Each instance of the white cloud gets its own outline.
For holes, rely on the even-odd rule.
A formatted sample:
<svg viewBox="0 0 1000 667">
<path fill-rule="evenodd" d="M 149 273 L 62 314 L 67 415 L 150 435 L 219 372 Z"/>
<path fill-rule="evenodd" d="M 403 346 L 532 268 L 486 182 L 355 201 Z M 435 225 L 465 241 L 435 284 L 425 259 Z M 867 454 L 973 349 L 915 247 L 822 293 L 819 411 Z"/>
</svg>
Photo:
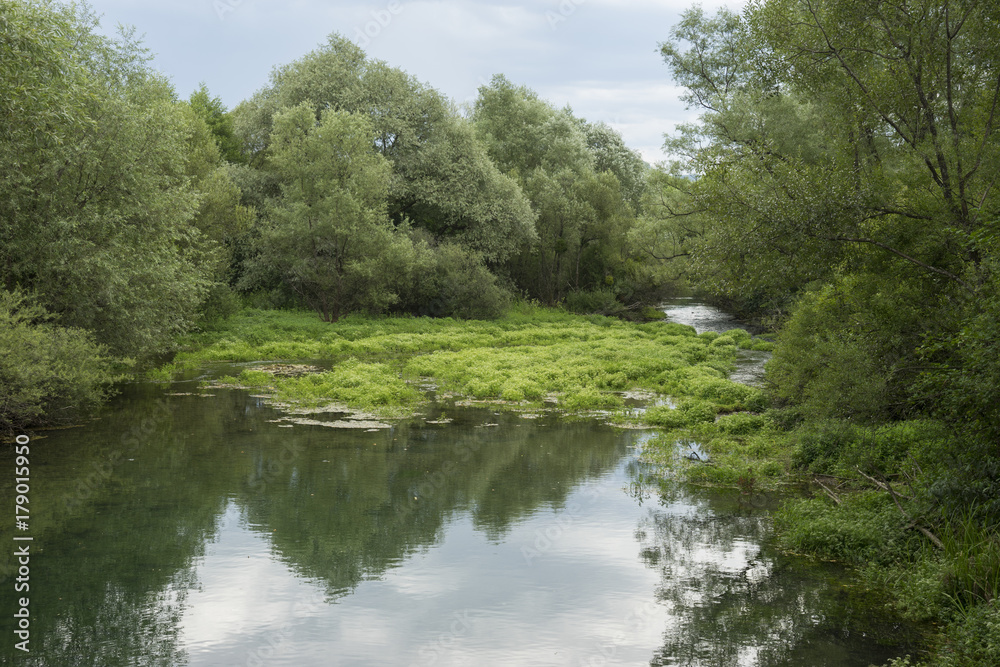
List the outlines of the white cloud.
<svg viewBox="0 0 1000 667">
<path fill-rule="evenodd" d="M 272 67 L 290 62 L 319 46 L 332 31 L 364 43 L 365 52 L 407 72 L 459 102 L 474 100 L 477 88 L 498 73 L 533 89 L 559 107 L 569 103 L 575 112 L 591 121 L 604 121 L 621 131 L 629 144 L 651 162 L 661 159 L 662 135 L 694 117 L 681 104 L 657 49 L 682 11 L 692 5 L 694 0 L 537 0 L 476 2 L 455 0 L 385 0 L 334 2 L 315 0 L 180 0 L 165 4 L 131 0 L 91 0 L 109 30 L 118 22 L 134 24 L 157 56 L 154 65 L 173 79 L 179 95 L 186 97 L 202 81 L 231 108 L 265 84 Z M 708 12 L 723 4 L 737 11 L 743 3 L 730 0 L 701 0 Z"/>
</svg>

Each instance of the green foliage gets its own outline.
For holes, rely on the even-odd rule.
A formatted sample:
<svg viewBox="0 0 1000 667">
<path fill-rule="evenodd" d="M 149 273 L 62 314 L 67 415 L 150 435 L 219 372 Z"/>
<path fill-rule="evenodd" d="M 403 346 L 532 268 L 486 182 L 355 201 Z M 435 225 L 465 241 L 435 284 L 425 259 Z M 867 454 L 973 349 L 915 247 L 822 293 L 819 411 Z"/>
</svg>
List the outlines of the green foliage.
<svg viewBox="0 0 1000 667">
<path fill-rule="evenodd" d="M 636 211 L 641 207 L 643 196 L 645 192 L 648 167 L 637 152 L 627 147 L 619 133 L 603 122 L 596 123 L 582 123 L 589 152 L 594 156 L 594 168 L 597 173 L 610 172 L 614 174 L 620 185 L 623 199 Z"/>
<path fill-rule="evenodd" d="M 955 654 L 948 639 L 931 664 L 991 664 L 983 648 L 997 582 L 995 548 L 986 537 L 1000 518 L 998 327 L 997 286 L 998 135 L 994 121 L 1000 90 L 994 47 L 1000 37 L 994 4 L 955 0 L 936 3 L 764 0 L 751 4 L 742 15 L 723 10 L 711 18 L 698 8 L 686 12 L 661 50 L 677 81 L 687 89 L 686 100 L 702 112 L 698 123 L 685 126 L 666 144 L 678 159 L 673 173 L 689 172 L 689 182 L 668 183 L 660 224 L 643 231 L 667 231 L 673 248 L 689 253 L 687 271 L 698 287 L 782 325 L 767 375 L 769 393 L 780 406 L 764 414 L 797 469 L 837 475 L 838 506 L 826 498 L 788 505 L 780 527 L 790 548 L 884 568 L 901 605 L 941 621 L 956 611 L 975 620 L 968 635 L 955 623 Z M 724 430 L 723 419 L 689 428 L 709 451 L 738 452 L 767 431 L 749 421 Z M 944 547 L 936 554 L 922 530 L 939 535 Z M 722 349 L 742 344 L 722 334 L 711 342 Z M 983 526 L 983 535 L 970 534 L 969 525 Z"/>
<path fill-rule="evenodd" d="M 867 492 L 848 495 L 841 505 L 832 505 L 826 497 L 787 503 L 776 516 L 776 522 L 783 546 L 794 551 L 805 552 L 825 558 L 857 564 L 886 564 L 908 554 L 908 542 L 900 531 L 903 520 L 887 493 Z"/>
<path fill-rule="evenodd" d="M 618 134 L 604 124 L 592 125 L 574 117 L 568 109 L 556 110 L 527 88 L 514 85 L 499 74 L 487 85 L 481 87 L 471 115 L 478 135 L 494 162 L 521 185 L 536 216 L 537 243 L 521 246 L 519 254 L 508 263 L 508 270 L 515 282 L 531 296 L 553 306 L 574 292 L 597 292 L 616 286 L 616 278 L 633 279 L 638 273 L 635 258 L 626 256 L 625 243 L 645 190 L 645 166 L 637 154 L 627 149 Z M 623 292 L 615 287 L 614 294 L 620 302 Z M 597 312 L 611 312 L 610 306 Z"/>
<path fill-rule="evenodd" d="M 206 86 L 203 82 L 197 90 L 192 93 L 189 99 L 189 103 L 196 113 L 208 126 L 223 158 L 229 162 L 242 163 L 246 161 L 246 157 L 242 154 L 239 140 L 234 133 L 232 120 L 220 98 L 211 96 Z"/>
<path fill-rule="evenodd" d="M 234 110 L 234 126 L 254 164 L 262 167 L 269 160 L 275 119 L 282 110 L 303 105 L 310 107 L 318 120 L 325 109 L 366 116 L 370 121 L 369 145 L 390 163 L 393 176 L 387 194 L 387 213 L 396 224 L 406 223 L 431 233 L 437 241 L 454 240 L 494 262 L 501 261 L 534 237 L 534 214 L 516 183 L 498 171 L 468 125 L 437 91 L 381 61 L 368 60 L 358 47 L 342 36 L 332 34 L 326 44 L 294 62 L 274 69 L 270 84 Z"/>
<path fill-rule="evenodd" d="M 83 330 L 59 326 L 51 315 L 22 292 L 0 291 L 0 423 L 0 430 L 20 429 L 27 426 L 65 422 L 98 405 L 104 400 L 110 383 L 116 379 L 113 360 L 105 347 L 95 342 L 93 335 Z"/>
<path fill-rule="evenodd" d="M 993 664 L 1000 652 L 1000 611 L 995 603 L 975 606 L 960 618 L 948 625 L 945 631 L 946 637 L 938 655 L 931 664 L 935 667 L 972 667 Z"/>
<path fill-rule="evenodd" d="M 617 315 L 623 311 L 624 307 L 617 299 L 613 289 L 600 289 L 572 292 L 566 295 L 563 306 L 570 312 L 580 314 Z"/>
<path fill-rule="evenodd" d="M 113 354 L 139 357 L 159 352 L 193 323 L 197 307 L 209 283 L 211 247 L 192 223 L 200 199 L 191 179 L 212 156 L 194 149 L 200 129 L 184 105 L 178 104 L 167 81 L 148 67 L 148 56 L 128 31 L 116 39 L 98 35 L 96 19 L 81 5 L 2 2 L 0 94 L 6 111 L 0 115 L 0 160 L 6 175 L 0 183 L 0 267 L 0 281 L 9 289 L 19 286 L 35 293 L 39 302 L 64 325 L 91 330 Z"/>
<path fill-rule="evenodd" d="M 944 324 L 931 318 L 940 314 L 928 314 L 927 306 L 935 301 L 932 285 L 914 281 L 885 285 L 883 277 L 871 275 L 851 275 L 807 293 L 798 301 L 793 314 L 779 334 L 774 355 L 768 366 L 768 377 L 774 384 L 776 397 L 783 402 L 801 405 L 805 412 L 819 418 L 838 417 L 870 422 L 882 419 L 904 417 L 909 406 L 907 400 L 914 377 L 915 351 L 926 332 Z"/>
<path fill-rule="evenodd" d="M 687 411 L 703 420 L 713 420 L 717 412 L 753 401 L 758 391 L 727 381 L 716 367 L 729 368 L 735 351 L 732 347 L 711 348 L 706 340 L 696 337 L 690 327 L 668 323 L 632 324 L 601 317 L 582 318 L 562 312 L 521 306 L 492 321 L 399 317 L 377 318 L 346 316 L 330 327 L 302 312 L 246 311 L 213 330 L 189 339 L 192 351 L 178 353 L 173 363 L 182 368 L 211 360 L 243 361 L 328 359 L 342 361 L 352 358 L 368 363 L 390 364 L 407 379 L 432 378 L 441 391 L 488 400 L 530 402 L 537 406 L 550 401 L 572 410 L 606 409 L 622 406 L 620 393 L 637 387 L 679 397 L 696 396 Z M 692 369 L 692 364 L 707 364 L 704 370 Z"/>
<path fill-rule="evenodd" d="M 653 425 L 673 430 L 685 427 L 689 427 L 708 422 L 714 422 L 718 411 L 717 406 L 705 400 L 682 400 L 677 406 L 656 406 L 648 409 L 643 420 Z"/>
<path fill-rule="evenodd" d="M 854 447 L 856 442 L 861 439 L 860 429 L 849 422 L 833 420 L 834 421 L 813 422 L 796 432 L 796 445 L 792 460 L 795 465 L 813 472 L 827 473 L 834 472 L 843 452 Z"/>
<path fill-rule="evenodd" d="M 257 261 L 281 275 L 287 285 L 326 321 L 336 321 L 342 313 L 362 307 L 379 313 L 397 300 L 385 268 L 393 263 L 396 240 L 385 212 L 386 183 L 389 175 L 389 164 L 370 147 L 371 128 L 366 117 L 327 110 L 317 124 L 311 105 L 303 104 L 275 115 L 271 163 L 281 179 L 283 197 L 271 211 L 272 223 L 263 231 L 259 243 L 261 254 Z"/>
<path fill-rule="evenodd" d="M 398 310 L 432 317 L 456 317 L 464 319 L 493 319 L 501 316 L 510 300 L 510 296 L 498 283 L 496 276 L 489 270 L 481 256 L 456 243 L 445 243 L 433 248 L 418 240 L 413 242 L 413 256 L 408 265 L 408 279 L 400 286 L 402 294 Z"/>
<path fill-rule="evenodd" d="M 228 377 L 219 379 L 217 383 L 262 389 L 272 392 L 278 400 L 290 403 L 297 407 L 316 407 L 340 404 L 352 409 L 359 409 L 385 416 L 398 416 L 414 406 L 421 397 L 420 393 L 401 378 L 396 370 L 386 364 L 362 362 L 354 358 L 347 358 L 329 371 L 293 377 L 280 377 L 264 371 L 245 370 L 236 378 Z"/>
</svg>

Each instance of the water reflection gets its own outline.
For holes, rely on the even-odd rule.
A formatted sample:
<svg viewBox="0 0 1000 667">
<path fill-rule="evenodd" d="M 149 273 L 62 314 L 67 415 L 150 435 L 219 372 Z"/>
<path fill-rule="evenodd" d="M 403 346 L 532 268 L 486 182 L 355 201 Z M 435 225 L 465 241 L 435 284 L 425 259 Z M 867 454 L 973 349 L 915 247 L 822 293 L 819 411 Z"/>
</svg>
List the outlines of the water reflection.
<svg viewBox="0 0 1000 667">
<path fill-rule="evenodd" d="M 274 424 L 275 413 L 244 392 L 219 390 L 214 397 L 168 396 L 165 388 L 139 384 L 96 423 L 36 440 L 33 446 L 33 499 L 44 500 L 31 524 L 37 552 L 31 564 L 32 653 L 15 657 L 23 665 L 469 665 L 702 665 L 859 664 L 857 657 L 882 655 L 871 642 L 842 638 L 843 628 L 854 628 L 834 612 L 837 587 L 829 570 L 803 567 L 768 551 L 769 521 L 722 496 L 654 484 L 634 455 L 643 435 L 584 421 L 531 420 L 487 410 L 446 408 L 455 421 L 445 426 L 416 419 L 388 430 L 369 432 Z M 822 653 L 834 660 L 796 663 L 813 645 L 828 646 Z M 12 637 L 11 617 L 5 613 L 0 632 Z M 10 641 L 0 655 L 13 659 Z M 5 448 L 0 466 L 11 464 Z"/>
</svg>

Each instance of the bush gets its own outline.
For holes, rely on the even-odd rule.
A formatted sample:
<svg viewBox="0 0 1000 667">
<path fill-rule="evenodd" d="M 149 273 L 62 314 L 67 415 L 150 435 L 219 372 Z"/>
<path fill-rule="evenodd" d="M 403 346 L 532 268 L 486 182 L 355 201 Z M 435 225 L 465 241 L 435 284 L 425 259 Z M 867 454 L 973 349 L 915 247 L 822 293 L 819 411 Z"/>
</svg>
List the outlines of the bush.
<svg viewBox="0 0 1000 667">
<path fill-rule="evenodd" d="M 616 315 L 625 308 L 618 300 L 613 290 L 609 288 L 604 289 L 582 290 L 569 293 L 565 298 L 563 304 L 567 311 L 578 314 Z"/>
<path fill-rule="evenodd" d="M 841 505 L 833 505 L 825 498 L 787 502 L 775 516 L 781 540 L 785 547 L 797 552 L 806 552 L 817 556 L 859 565 L 889 564 L 907 555 L 910 550 L 905 540 L 915 532 L 903 533 L 900 514 L 887 494 L 878 492 L 862 492 L 844 497 Z"/>
<path fill-rule="evenodd" d="M 811 472 L 826 473 L 833 472 L 845 450 L 855 446 L 861 435 L 860 430 L 850 423 L 836 420 L 829 420 L 813 424 L 796 432 L 797 443 L 792 455 L 792 462 L 794 466 L 805 469 Z"/>
<path fill-rule="evenodd" d="M 61 327 L 53 322 L 53 317 L 22 292 L 0 291 L 0 388 L 0 429 L 8 430 L 33 425 L 68 421 L 80 412 L 97 406 L 106 399 L 109 384 L 115 380 L 114 362 L 105 348 L 94 341 L 92 335 L 80 329 Z"/>
<path fill-rule="evenodd" d="M 658 426 L 669 429 L 677 429 L 714 421 L 718 410 L 712 403 L 695 399 L 687 399 L 682 401 L 674 408 L 665 405 L 652 407 L 647 410 L 644 421 L 652 425 Z"/>
<path fill-rule="evenodd" d="M 723 433 L 735 436 L 747 436 L 758 432 L 768 426 L 768 420 L 761 415 L 756 415 L 744 412 L 721 416 L 717 422 L 718 429 Z"/>
<path fill-rule="evenodd" d="M 499 286 L 495 275 L 491 273 L 479 255 L 455 244 L 444 244 L 436 250 L 437 296 L 438 312 L 431 314 L 439 317 L 446 316 L 468 319 L 494 319 L 502 315 L 509 301 L 509 295 Z"/>
<path fill-rule="evenodd" d="M 855 276 L 804 294 L 795 307 L 792 316 L 779 334 L 773 356 L 767 367 L 767 378 L 774 385 L 776 398 L 784 403 L 801 406 L 807 415 L 818 419 L 837 418 L 850 419 L 860 423 L 871 423 L 905 417 L 913 378 L 914 352 L 930 323 L 922 320 L 927 316 L 915 305 L 932 296 L 901 284 L 891 284 L 885 277 Z"/>
<path fill-rule="evenodd" d="M 200 307 L 200 316 L 199 325 L 203 328 L 210 327 L 240 311 L 242 307 L 240 299 L 227 284 L 217 283 L 209 288 L 207 295 Z"/>
<path fill-rule="evenodd" d="M 499 285 L 496 277 L 488 268 L 479 254 L 454 243 L 445 243 L 433 248 L 418 237 L 413 246 L 413 254 L 407 279 L 410 284 L 398 286 L 399 291 L 404 297 L 399 309 L 405 312 L 437 318 L 452 317 L 463 319 L 495 319 L 502 315 L 510 303 L 510 294 Z"/>
</svg>

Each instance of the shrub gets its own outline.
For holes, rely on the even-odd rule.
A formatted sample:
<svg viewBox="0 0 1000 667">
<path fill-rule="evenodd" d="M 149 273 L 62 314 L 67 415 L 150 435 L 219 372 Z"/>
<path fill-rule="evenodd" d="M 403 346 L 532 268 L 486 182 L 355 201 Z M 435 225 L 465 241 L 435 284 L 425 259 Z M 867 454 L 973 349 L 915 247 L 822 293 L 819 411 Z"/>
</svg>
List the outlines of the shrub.
<svg viewBox="0 0 1000 667">
<path fill-rule="evenodd" d="M 857 427 L 845 421 L 829 420 L 813 424 L 796 432 L 797 443 L 793 451 L 792 458 L 793 465 L 814 472 L 832 472 L 839 462 L 844 451 L 855 446 L 862 434 Z"/>
<path fill-rule="evenodd" d="M 787 502 L 776 515 L 776 525 L 784 546 L 798 552 L 806 552 L 825 558 L 861 565 L 891 563 L 907 553 L 900 515 L 887 493 L 864 492 L 845 496 L 841 505 L 833 505 L 825 498 Z"/>
<path fill-rule="evenodd" d="M 736 436 L 743 436 L 750 435 L 759 431 L 768 426 L 768 421 L 765 417 L 744 412 L 721 416 L 717 423 L 718 429 L 723 433 Z"/>
<path fill-rule="evenodd" d="M 0 429 L 21 428 L 32 425 L 67 421 L 83 411 L 97 406 L 106 399 L 109 384 L 117 378 L 114 372 L 115 360 L 108 356 L 106 348 L 94 341 L 91 334 L 80 329 L 57 326 L 52 316 L 23 292 L 0 290 L 0 388 Z"/>
<path fill-rule="evenodd" d="M 623 306 L 618 300 L 613 290 L 609 288 L 604 289 L 582 290 L 569 293 L 565 298 L 563 304 L 567 311 L 578 314 L 591 314 L 614 315 L 623 310 Z"/>
<path fill-rule="evenodd" d="M 445 243 L 435 248 L 419 243 L 415 245 L 415 255 L 411 279 L 414 284 L 408 288 L 400 285 L 400 291 L 408 294 L 406 303 L 402 304 L 403 309 L 420 315 L 439 318 L 450 317 L 465 319 L 494 319 L 501 316 L 510 302 L 510 295 L 499 285 L 496 277 L 488 268 L 480 255 L 454 243 Z"/>
<path fill-rule="evenodd" d="M 698 424 L 714 422 L 717 412 L 716 406 L 708 402 L 695 399 L 682 400 L 675 409 L 668 406 L 656 406 L 648 409 L 644 421 L 650 424 L 670 429 L 675 429 L 693 426 Z"/>
</svg>

